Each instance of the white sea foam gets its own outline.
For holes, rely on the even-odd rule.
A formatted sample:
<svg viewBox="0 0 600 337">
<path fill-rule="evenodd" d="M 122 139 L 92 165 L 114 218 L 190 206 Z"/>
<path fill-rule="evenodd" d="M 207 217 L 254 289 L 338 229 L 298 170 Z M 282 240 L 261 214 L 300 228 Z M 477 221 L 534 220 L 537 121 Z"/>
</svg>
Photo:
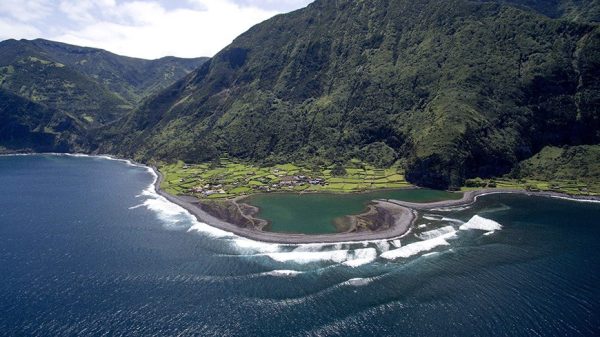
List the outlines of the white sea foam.
<svg viewBox="0 0 600 337">
<path fill-rule="evenodd" d="M 440 220 L 447 222 L 463 224 L 465 222 L 459 219 L 450 218 L 446 217 L 444 217 Z"/>
<path fill-rule="evenodd" d="M 590 199 L 584 199 L 574 198 L 563 196 L 552 196 L 552 198 L 560 199 L 578 202 L 593 203 L 600 203 L 600 200 Z"/>
<path fill-rule="evenodd" d="M 297 246 L 297 247 L 293 249 L 293 252 L 317 252 L 331 246 L 332 245 L 315 243 L 310 243 L 308 244 L 301 244 Z M 339 244 L 332 247 L 334 248 L 331 250 L 342 250 L 342 246 L 343 245 Z"/>
<path fill-rule="evenodd" d="M 166 228 L 173 229 L 182 229 L 189 228 L 197 223 L 196 219 L 186 210 L 180 206 L 170 202 L 164 197 L 157 195 L 147 195 L 147 199 L 143 201 L 142 206 L 155 213 L 158 218 L 163 222 Z"/>
<path fill-rule="evenodd" d="M 198 221 L 190 214 L 192 218 L 192 225 L 188 228 L 188 232 L 195 232 L 205 234 L 214 237 L 218 238 L 235 237 L 235 235 L 231 233 Z"/>
<path fill-rule="evenodd" d="M 451 226 L 444 226 L 446 227 L 439 228 L 437 229 L 424 232 L 416 236 L 422 240 L 428 240 L 452 233 L 456 233 L 455 227 Z"/>
<path fill-rule="evenodd" d="M 380 257 L 391 260 L 399 258 L 407 258 L 425 251 L 428 251 L 439 246 L 446 246 L 450 244 L 446 240 L 457 236 L 455 231 L 428 240 L 415 242 L 394 250 L 391 250 L 380 255 L 382 256 Z"/>
<path fill-rule="evenodd" d="M 504 211 L 512 209 L 509 206 L 502 204 L 500 206 L 492 208 L 485 209 L 480 211 L 479 214 L 493 213 L 496 212 Z"/>
<path fill-rule="evenodd" d="M 281 251 L 282 247 L 281 245 L 275 244 L 256 241 L 240 237 L 235 236 L 230 242 L 240 251 L 244 253 L 276 253 Z"/>
<path fill-rule="evenodd" d="M 433 208 L 429 210 L 433 211 L 447 212 L 454 211 L 460 211 L 469 209 L 471 206 L 469 205 L 467 206 L 452 206 L 437 208 Z"/>
<path fill-rule="evenodd" d="M 270 253 L 264 254 L 277 262 L 294 262 L 299 264 L 303 264 L 312 263 L 323 261 L 329 261 L 337 263 L 341 263 L 348 260 L 349 252 L 348 250 L 332 250 L 334 251 L 312 252 L 280 252 Z"/>
<path fill-rule="evenodd" d="M 422 224 L 417 227 L 419 229 L 426 228 L 427 226 L 427 224 Z"/>
<path fill-rule="evenodd" d="M 459 227 L 460 230 L 469 230 L 473 229 L 487 231 L 494 231 L 502 229 L 502 225 L 492 220 L 488 219 L 475 215 L 468 222 L 464 224 Z"/>
<path fill-rule="evenodd" d="M 301 274 L 304 272 L 292 270 L 274 270 L 272 271 L 266 272 L 259 274 L 265 276 L 285 277 L 293 277 Z"/>
<path fill-rule="evenodd" d="M 382 240 L 383 241 L 379 241 L 375 242 L 375 244 L 380 252 L 385 252 L 389 250 L 390 249 L 390 245 L 388 241 Z"/>
<path fill-rule="evenodd" d="M 364 286 L 369 284 L 375 279 L 371 278 L 353 278 L 348 280 L 341 284 L 355 286 Z"/>
<path fill-rule="evenodd" d="M 439 221 L 443 219 L 443 217 L 442 216 L 434 215 L 424 215 L 423 218 L 427 220 L 435 221 Z"/>
<path fill-rule="evenodd" d="M 354 268 L 360 266 L 373 262 L 377 257 L 377 250 L 374 248 L 365 248 L 361 249 L 357 249 L 348 254 L 350 258 L 345 262 L 343 264 Z"/>
<path fill-rule="evenodd" d="M 400 248 L 402 246 L 401 241 L 397 239 L 398 240 L 395 240 L 391 241 L 391 244 L 396 248 Z"/>
<path fill-rule="evenodd" d="M 372 262 L 376 259 L 376 257 L 374 258 L 370 258 L 360 259 L 350 260 L 343 263 L 345 265 L 354 268 L 356 268 L 360 266 L 368 264 Z"/>
</svg>

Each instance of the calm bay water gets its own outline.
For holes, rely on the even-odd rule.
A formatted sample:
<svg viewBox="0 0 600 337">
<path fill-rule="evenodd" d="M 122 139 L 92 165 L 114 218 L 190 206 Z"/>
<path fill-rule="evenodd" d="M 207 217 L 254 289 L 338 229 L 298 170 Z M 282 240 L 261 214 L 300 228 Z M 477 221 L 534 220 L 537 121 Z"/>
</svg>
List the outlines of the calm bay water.
<svg viewBox="0 0 600 337">
<path fill-rule="evenodd" d="M 402 189 L 398 190 L 384 190 L 365 193 L 341 194 L 309 193 L 305 194 L 283 193 L 254 195 L 248 198 L 247 202 L 260 208 L 259 217 L 270 220 L 271 224 L 269 230 L 274 232 L 289 233 L 318 234 L 333 233 L 337 231 L 333 223 L 334 219 L 345 215 L 358 214 L 366 210 L 366 206 L 369 201 L 377 199 L 394 199 L 415 202 L 427 202 L 452 199 L 460 199 L 463 195 L 456 193 L 424 189 Z"/>
<path fill-rule="evenodd" d="M 304 336 L 399 336 L 592 336 L 600 334 L 600 243 L 600 204 L 506 195 L 483 196 L 473 208 L 430 212 L 420 220 L 419 227 L 402 240 L 355 244 L 287 246 L 263 244 L 236 237 L 196 222 L 190 215 L 157 196 L 148 188 L 154 178 L 146 169 L 100 158 L 53 156 L 0 157 L 0 334 L 9 336 L 28 335 L 97 335 Z M 503 229 L 493 231 L 495 224 L 501 224 Z"/>
</svg>

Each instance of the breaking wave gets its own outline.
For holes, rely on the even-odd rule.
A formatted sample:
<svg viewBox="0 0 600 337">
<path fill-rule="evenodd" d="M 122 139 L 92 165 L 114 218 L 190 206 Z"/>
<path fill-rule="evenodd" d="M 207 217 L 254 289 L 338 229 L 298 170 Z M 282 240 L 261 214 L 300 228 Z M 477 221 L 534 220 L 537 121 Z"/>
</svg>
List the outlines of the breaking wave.
<svg viewBox="0 0 600 337">
<path fill-rule="evenodd" d="M 455 227 L 451 226 L 446 226 L 441 228 L 424 232 L 416 236 L 420 239 L 423 240 L 428 240 L 436 238 L 440 236 L 441 236 L 452 233 L 456 233 Z"/>
<path fill-rule="evenodd" d="M 355 268 L 363 265 L 368 264 L 376 260 L 378 256 L 377 250 L 373 248 L 365 248 L 361 249 L 357 249 L 353 251 L 351 258 L 344 263 L 344 265 L 349 266 Z"/>
<path fill-rule="evenodd" d="M 459 227 L 460 230 L 469 230 L 473 229 L 486 231 L 490 232 L 500 230 L 502 229 L 502 225 L 492 220 L 481 217 L 482 216 L 474 215 L 470 220 Z"/>
<path fill-rule="evenodd" d="M 294 252 L 284 252 L 270 253 L 264 254 L 273 260 L 279 262 L 293 262 L 301 264 L 316 263 L 314 262 L 328 261 L 337 263 L 341 263 L 347 261 L 349 256 L 349 250 L 334 250 L 332 251 Z"/>
<path fill-rule="evenodd" d="M 304 273 L 304 272 L 292 270 L 272 270 L 274 271 L 265 272 L 260 274 L 261 276 L 265 276 L 284 277 L 292 277 L 297 276 Z"/>
<path fill-rule="evenodd" d="M 600 200 L 592 199 L 585 199 L 575 198 L 563 196 L 553 195 L 555 196 L 551 196 L 552 198 L 565 200 L 578 202 L 593 203 L 600 203 Z"/>
<path fill-rule="evenodd" d="M 359 286 L 364 286 L 369 284 L 374 281 L 374 278 L 352 278 L 342 283 L 342 285 L 347 285 L 356 287 Z"/>
<path fill-rule="evenodd" d="M 455 230 L 445 233 L 430 239 L 422 241 L 411 243 L 398 249 L 391 250 L 383 253 L 380 256 L 385 259 L 392 260 L 400 258 L 408 258 L 412 256 L 416 255 L 422 252 L 429 251 L 437 247 L 442 246 L 446 246 L 450 245 L 447 240 L 456 237 L 456 232 Z"/>
</svg>

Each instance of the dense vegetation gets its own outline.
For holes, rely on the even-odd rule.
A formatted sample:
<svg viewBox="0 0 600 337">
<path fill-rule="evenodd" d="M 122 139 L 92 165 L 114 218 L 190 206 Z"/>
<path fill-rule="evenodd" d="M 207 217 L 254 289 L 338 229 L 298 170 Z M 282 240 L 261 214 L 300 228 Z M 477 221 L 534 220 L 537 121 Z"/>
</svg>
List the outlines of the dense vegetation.
<svg viewBox="0 0 600 337">
<path fill-rule="evenodd" d="M 571 1 L 363 0 L 321 1 L 293 13 L 277 16 L 254 27 L 190 75 L 145 102 L 122 122 L 110 128 L 99 140 L 101 152 L 114 152 L 142 159 L 184 160 L 188 162 L 209 161 L 226 153 L 233 157 L 260 163 L 310 162 L 323 165 L 346 162 L 355 158 L 383 167 L 400 159 L 406 168 L 407 179 L 417 185 L 445 188 L 461 186 L 466 178 L 498 176 L 510 172 L 518 162 L 535 154 L 548 145 L 594 144 L 600 141 L 600 29 L 596 23 L 598 2 Z"/>
<path fill-rule="evenodd" d="M 83 127 L 76 119 L 58 111 L 33 102 L 4 90 L 0 88 L 0 153 L 13 149 L 42 152 L 53 151 L 75 151 L 85 145 L 79 143 L 82 138 Z"/>
<path fill-rule="evenodd" d="M 184 76 L 202 63 L 205 59 L 189 59 L 167 58 L 152 61 L 123 57 L 98 49 L 80 47 L 44 40 L 8 40 L 0 42 L 0 119 L 4 122 L 0 126 L 0 146 L 15 150 L 58 151 L 90 151 L 87 131 L 114 121 L 132 110 L 142 98 L 157 92 Z"/>
<path fill-rule="evenodd" d="M 600 145 L 583 145 L 568 147 L 545 147 L 541 152 L 517 165 L 512 172 L 502 177 L 488 179 L 476 178 L 467 180 L 463 189 L 499 188 L 553 191 L 570 194 L 587 195 L 600 195 L 600 149 Z"/>
<path fill-rule="evenodd" d="M 197 68 L 208 59 L 204 57 L 187 59 L 172 57 L 165 57 L 154 60 L 149 60 L 120 56 L 101 49 L 82 47 L 40 39 L 30 41 L 20 41 L 20 43 L 28 43 L 43 50 L 48 57 L 62 63 L 87 76 L 92 78 L 132 105 L 138 103 L 143 99 L 167 87 Z"/>
</svg>

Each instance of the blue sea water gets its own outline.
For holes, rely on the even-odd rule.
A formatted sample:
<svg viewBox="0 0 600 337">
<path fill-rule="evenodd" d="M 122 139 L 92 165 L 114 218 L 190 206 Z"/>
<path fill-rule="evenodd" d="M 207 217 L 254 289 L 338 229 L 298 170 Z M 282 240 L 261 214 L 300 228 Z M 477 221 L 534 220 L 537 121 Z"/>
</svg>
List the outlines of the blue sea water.
<svg viewBox="0 0 600 337">
<path fill-rule="evenodd" d="M 10 336 L 154 335 L 241 336 L 600 336 L 600 204 L 518 195 L 492 195 L 480 198 L 473 208 L 432 211 L 422 215 L 417 228 L 400 240 L 334 245 L 270 245 L 243 239 L 197 222 L 187 212 L 156 195 L 150 187 L 155 177 L 145 168 L 106 158 L 41 155 L 0 157 L 0 335 Z"/>
</svg>

